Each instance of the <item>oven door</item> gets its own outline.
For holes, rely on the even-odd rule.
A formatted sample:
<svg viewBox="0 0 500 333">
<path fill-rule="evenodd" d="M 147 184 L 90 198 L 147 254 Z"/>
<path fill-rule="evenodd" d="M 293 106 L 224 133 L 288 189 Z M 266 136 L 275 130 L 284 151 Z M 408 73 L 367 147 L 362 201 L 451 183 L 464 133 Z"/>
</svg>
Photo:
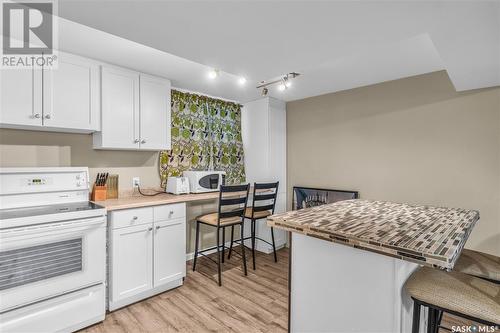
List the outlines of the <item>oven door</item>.
<svg viewBox="0 0 500 333">
<path fill-rule="evenodd" d="M 0 230 L 0 299 L 0 313 L 32 303 L 103 282 L 105 278 L 106 240 L 106 221 L 104 216 L 94 218 L 82 219 Z"/>
</svg>

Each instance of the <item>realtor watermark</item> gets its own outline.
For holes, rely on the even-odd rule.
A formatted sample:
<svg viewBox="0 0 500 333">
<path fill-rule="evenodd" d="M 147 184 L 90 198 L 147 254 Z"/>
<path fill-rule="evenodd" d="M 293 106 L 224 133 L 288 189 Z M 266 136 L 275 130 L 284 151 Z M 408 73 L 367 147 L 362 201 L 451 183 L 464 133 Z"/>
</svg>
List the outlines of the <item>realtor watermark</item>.
<svg viewBox="0 0 500 333">
<path fill-rule="evenodd" d="M 472 333 L 489 333 L 500 332 L 498 326 L 477 325 L 464 325 L 460 326 L 451 326 L 451 332 Z"/>
<path fill-rule="evenodd" d="M 0 64 L 0 68 L 5 69 L 48 68 L 55 68 L 57 65 L 57 53 L 56 49 L 57 39 L 57 11 L 57 2 L 54 0 L 27 0 L 16 2 L 6 0 L 2 0 L 1 13 L 2 22 L 1 26 L 2 30 L 2 55 Z"/>
</svg>

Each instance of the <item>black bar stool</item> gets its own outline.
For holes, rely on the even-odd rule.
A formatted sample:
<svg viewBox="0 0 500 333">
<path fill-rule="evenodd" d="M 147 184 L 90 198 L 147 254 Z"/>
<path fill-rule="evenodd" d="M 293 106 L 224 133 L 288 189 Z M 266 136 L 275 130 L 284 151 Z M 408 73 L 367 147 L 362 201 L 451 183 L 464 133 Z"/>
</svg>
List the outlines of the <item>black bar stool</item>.
<svg viewBox="0 0 500 333">
<path fill-rule="evenodd" d="M 199 254 L 204 256 L 213 261 L 214 260 L 203 253 L 217 248 L 217 251 L 218 283 L 220 287 L 222 285 L 221 270 L 221 258 L 224 262 L 224 251 L 227 247 L 225 245 L 225 228 L 231 225 L 232 231 L 232 237 L 234 232 L 234 226 L 239 225 L 241 230 L 241 241 L 244 237 L 243 230 L 244 214 L 247 207 L 247 203 L 250 184 L 245 185 L 225 186 L 220 187 L 218 212 L 199 216 L 196 220 L 195 253 L 194 252 L 193 271 L 195 271 L 197 259 Z M 201 223 L 210 226 L 215 227 L 217 231 L 216 240 L 217 245 L 203 250 L 199 250 L 199 227 Z M 241 245 L 243 264 L 243 270 L 245 275 L 247 275 L 247 270 L 244 245 L 242 240 Z M 220 238 L 220 231 L 222 228 L 223 238 L 221 245 Z"/>
<path fill-rule="evenodd" d="M 489 326 L 493 326 L 500 325 L 500 285 L 488 281 L 480 278 L 457 272 L 447 272 L 427 267 L 421 267 L 414 272 L 405 283 L 405 289 L 413 300 L 414 305 L 413 310 L 413 314 L 412 333 L 419 333 L 419 328 L 421 307 L 428 307 L 429 313 L 427 331 L 429 333 L 437 333 L 439 329 L 443 311 L 445 312 Z"/>
<path fill-rule="evenodd" d="M 246 208 L 244 217 L 251 220 L 251 236 L 243 239 L 251 239 L 253 268 L 254 270 L 256 269 L 255 252 L 255 244 L 257 239 L 266 243 L 273 247 L 274 259 L 277 263 L 277 258 L 273 226 L 272 228 L 270 226 L 272 243 L 256 236 L 256 221 L 267 217 L 274 214 L 278 190 L 279 182 L 273 183 L 254 183 L 253 194 L 252 207 Z M 231 245 L 229 250 L 228 259 L 230 258 L 232 249 L 233 237 L 233 227 L 231 233 Z M 238 240 L 234 241 L 238 243 Z"/>
</svg>

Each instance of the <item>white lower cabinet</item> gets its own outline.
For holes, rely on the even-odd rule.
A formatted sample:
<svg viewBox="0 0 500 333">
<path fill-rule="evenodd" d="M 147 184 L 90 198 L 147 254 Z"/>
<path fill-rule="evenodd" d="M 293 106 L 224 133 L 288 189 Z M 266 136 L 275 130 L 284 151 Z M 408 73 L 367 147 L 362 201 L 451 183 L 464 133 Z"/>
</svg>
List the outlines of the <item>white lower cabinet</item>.
<svg viewBox="0 0 500 333">
<path fill-rule="evenodd" d="M 109 214 L 110 238 L 109 269 L 109 310 L 111 311 L 151 296 L 182 285 L 186 272 L 186 226 L 185 203 L 116 211 Z M 128 220 L 134 221 L 132 226 Z"/>
<path fill-rule="evenodd" d="M 152 289 L 152 253 L 151 249 L 153 242 L 151 226 L 146 224 L 137 226 L 119 229 L 112 231 L 112 269 L 113 277 L 111 294 L 113 299 L 120 300 L 140 293 Z"/>
<path fill-rule="evenodd" d="M 183 277 L 186 275 L 185 232 L 185 218 L 169 221 L 155 222 L 153 255 L 154 259 L 154 273 L 153 282 L 155 286 L 166 284 Z"/>
</svg>

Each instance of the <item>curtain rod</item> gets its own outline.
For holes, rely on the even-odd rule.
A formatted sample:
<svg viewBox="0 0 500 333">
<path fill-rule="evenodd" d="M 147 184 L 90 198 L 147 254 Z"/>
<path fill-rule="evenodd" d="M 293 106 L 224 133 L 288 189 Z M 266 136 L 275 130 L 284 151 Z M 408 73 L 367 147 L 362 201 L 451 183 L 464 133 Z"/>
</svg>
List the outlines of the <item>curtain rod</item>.
<svg viewBox="0 0 500 333">
<path fill-rule="evenodd" d="M 203 96 L 214 99 L 218 99 L 224 101 L 234 103 L 240 105 L 244 105 L 240 102 L 236 101 L 220 97 L 210 95 L 203 93 L 198 92 L 172 86 L 171 88 L 172 90 L 176 90 L 182 92 L 193 94 L 195 94 Z"/>
</svg>

